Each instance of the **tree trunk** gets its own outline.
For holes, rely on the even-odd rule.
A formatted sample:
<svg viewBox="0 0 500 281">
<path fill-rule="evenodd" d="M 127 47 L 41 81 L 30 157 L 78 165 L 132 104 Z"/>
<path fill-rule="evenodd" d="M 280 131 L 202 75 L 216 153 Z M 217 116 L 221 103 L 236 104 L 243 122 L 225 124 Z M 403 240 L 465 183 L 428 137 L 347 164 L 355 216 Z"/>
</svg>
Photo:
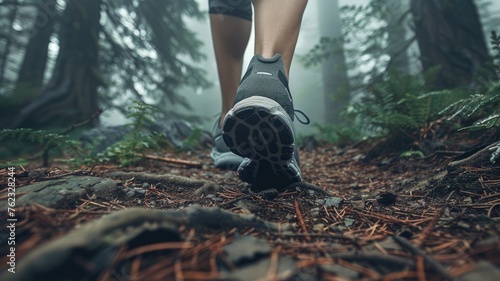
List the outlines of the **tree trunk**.
<svg viewBox="0 0 500 281">
<path fill-rule="evenodd" d="M 411 0 L 411 10 L 415 23 L 416 34 L 420 50 L 423 68 L 424 72 L 435 66 L 441 67 L 436 77 L 433 77 L 433 81 L 427 81 L 432 89 L 446 89 L 469 85 L 479 69 L 490 60 L 477 10 L 472 0 Z"/>
<path fill-rule="evenodd" d="M 10 46 L 12 42 L 12 35 L 13 25 L 15 20 L 17 16 L 18 9 L 17 5 L 15 5 L 18 1 L 13 1 L 14 5 L 13 4 L 12 9 L 9 14 L 8 19 L 8 33 L 6 33 L 4 38 L 6 42 L 5 43 L 4 51 L 2 54 L 0 61 L 0 86 L 4 86 L 5 76 L 5 72 L 7 65 L 8 58 L 10 50 Z"/>
<path fill-rule="evenodd" d="M 21 111 L 18 119 L 13 123 L 15 127 L 45 128 L 50 127 L 65 127 L 85 120 L 92 116 L 98 109 L 98 98 L 97 89 L 100 84 L 100 80 L 98 68 L 98 59 L 100 22 L 100 8 L 101 0 L 69 0 L 62 18 L 59 37 L 60 43 L 60 49 L 53 74 L 47 86 L 40 97 Z"/>
<path fill-rule="evenodd" d="M 389 67 L 389 72 L 406 75 L 410 74 L 409 58 L 407 50 L 406 28 L 404 19 L 403 18 L 409 7 L 406 1 L 396 0 L 385 0 L 385 4 L 386 4 L 390 13 L 387 24 L 388 36 L 388 53 L 391 57 L 391 63 Z"/>
<path fill-rule="evenodd" d="M 333 54 L 324 60 L 322 66 L 325 109 L 325 122 L 333 124 L 345 123 L 340 114 L 340 113 L 347 105 L 350 100 L 350 87 L 347 72 L 346 60 L 343 51 L 343 46 L 338 46 Z M 338 40 L 338 44 L 341 44 L 342 32 L 338 0 L 327 1 L 323 0 L 318 2 L 319 12 L 320 36 Z"/>
<path fill-rule="evenodd" d="M 41 0 L 38 5 L 38 9 L 34 24 L 31 33 L 31 37 L 26 48 L 24 58 L 19 71 L 14 94 L 15 97 L 24 101 L 31 99 L 39 95 L 42 90 L 43 83 L 43 79 L 47 62 L 48 48 L 50 42 L 50 38 L 53 32 L 57 14 L 56 7 L 57 0 Z"/>
</svg>

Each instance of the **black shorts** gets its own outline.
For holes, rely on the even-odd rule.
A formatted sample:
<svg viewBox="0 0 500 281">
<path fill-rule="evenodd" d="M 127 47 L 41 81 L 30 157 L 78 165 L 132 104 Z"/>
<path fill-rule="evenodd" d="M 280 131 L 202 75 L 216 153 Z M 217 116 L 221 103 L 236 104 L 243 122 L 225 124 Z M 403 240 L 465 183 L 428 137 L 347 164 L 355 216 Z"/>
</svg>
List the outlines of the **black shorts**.
<svg viewBox="0 0 500 281">
<path fill-rule="evenodd" d="M 252 21 L 252 11 L 251 0 L 209 0 L 209 14 L 217 14 L 228 15 L 237 17 Z"/>
</svg>

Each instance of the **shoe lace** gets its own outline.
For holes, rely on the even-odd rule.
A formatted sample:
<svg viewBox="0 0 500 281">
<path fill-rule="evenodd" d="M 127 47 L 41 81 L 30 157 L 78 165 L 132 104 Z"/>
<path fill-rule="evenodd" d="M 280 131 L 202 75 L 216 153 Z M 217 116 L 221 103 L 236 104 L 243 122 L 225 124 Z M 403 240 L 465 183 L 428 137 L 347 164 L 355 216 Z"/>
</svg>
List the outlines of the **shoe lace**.
<svg viewBox="0 0 500 281">
<path fill-rule="evenodd" d="M 310 120 L 308 116 L 302 111 L 297 109 L 294 109 L 294 114 L 298 122 L 302 123 L 302 124 L 306 125 L 310 124 Z M 299 114 L 305 118 L 305 121 L 300 119 L 299 116 Z"/>
</svg>

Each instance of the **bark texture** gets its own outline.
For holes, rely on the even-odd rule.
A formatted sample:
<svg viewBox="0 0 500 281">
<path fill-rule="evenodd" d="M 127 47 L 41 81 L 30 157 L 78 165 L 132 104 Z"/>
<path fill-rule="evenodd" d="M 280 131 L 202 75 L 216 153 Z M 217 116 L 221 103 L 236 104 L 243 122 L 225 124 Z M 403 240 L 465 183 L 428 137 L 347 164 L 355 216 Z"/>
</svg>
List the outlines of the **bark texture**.
<svg viewBox="0 0 500 281">
<path fill-rule="evenodd" d="M 42 91 L 43 81 L 48 55 L 48 47 L 50 42 L 50 38 L 54 31 L 54 26 L 57 19 L 57 13 L 56 8 L 57 0 L 42 0 L 40 2 L 34 24 L 31 32 L 31 36 L 25 51 L 25 54 L 19 71 L 14 94 L 17 97 L 23 97 L 23 99 L 35 97 Z"/>
<path fill-rule="evenodd" d="M 86 120 L 98 110 L 98 98 L 97 89 L 100 84 L 98 65 L 98 60 L 101 0 L 88 0 L 84 1 L 72 0 L 67 2 L 66 9 L 62 17 L 59 36 L 60 44 L 60 49 L 53 74 L 47 86 L 43 91 L 41 96 L 21 111 L 19 117 L 13 125 L 17 127 L 46 128 L 51 127 L 65 127 Z"/>
<path fill-rule="evenodd" d="M 441 67 L 436 77 L 430 82 L 434 89 L 445 89 L 468 85 L 481 67 L 490 60 L 477 9 L 472 0 L 411 0 L 411 10 L 415 23 L 415 30 L 421 54 L 421 60 L 424 72 L 436 66 Z"/>
</svg>

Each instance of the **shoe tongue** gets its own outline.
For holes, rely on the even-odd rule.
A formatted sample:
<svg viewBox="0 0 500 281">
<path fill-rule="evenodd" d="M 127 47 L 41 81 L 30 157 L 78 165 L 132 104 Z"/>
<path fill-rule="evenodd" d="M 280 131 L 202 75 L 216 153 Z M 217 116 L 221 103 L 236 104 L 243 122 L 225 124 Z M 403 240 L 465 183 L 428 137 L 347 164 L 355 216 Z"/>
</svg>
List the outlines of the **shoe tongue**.
<svg viewBox="0 0 500 281">
<path fill-rule="evenodd" d="M 257 59 L 262 62 L 267 63 L 273 63 L 278 61 L 281 57 L 281 55 L 280 54 L 276 54 L 271 58 L 265 58 L 261 56 L 263 55 L 257 54 Z"/>
</svg>

